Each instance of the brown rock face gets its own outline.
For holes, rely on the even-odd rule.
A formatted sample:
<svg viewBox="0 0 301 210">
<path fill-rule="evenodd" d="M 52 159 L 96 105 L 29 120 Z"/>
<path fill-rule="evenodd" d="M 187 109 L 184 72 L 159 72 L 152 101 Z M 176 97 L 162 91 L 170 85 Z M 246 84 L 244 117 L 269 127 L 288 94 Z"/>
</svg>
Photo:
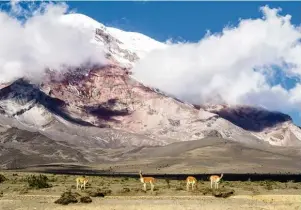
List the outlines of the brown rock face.
<svg viewBox="0 0 301 210">
<path fill-rule="evenodd" d="M 291 141 L 292 135 L 288 135 L 284 128 L 280 133 L 278 127 L 285 127 L 293 125 L 289 116 L 278 112 L 272 112 L 259 108 L 247 106 L 242 106 L 230 107 L 226 105 L 213 105 L 195 106 L 182 102 L 163 93 L 158 90 L 147 87 L 133 79 L 129 70 L 118 66 L 117 64 L 112 64 L 104 67 L 93 69 L 86 74 L 66 74 L 61 81 L 53 80 L 43 85 L 43 89 L 51 92 L 52 97 L 57 98 L 67 103 L 66 111 L 71 114 L 79 117 L 95 126 L 108 127 L 119 129 L 129 132 L 142 134 L 152 138 L 161 138 L 163 144 L 178 141 L 194 140 L 206 137 L 211 137 L 228 138 L 236 140 L 242 136 L 246 135 L 264 140 L 276 145 L 288 145 L 298 143 L 298 141 Z M 275 136 L 275 129 L 278 131 Z"/>
<path fill-rule="evenodd" d="M 68 75 L 61 81 L 52 81 L 43 85 L 43 89 L 51 92 L 51 96 L 66 102 L 68 105 L 66 109 L 71 113 L 80 117 L 96 126 L 105 124 L 110 127 L 115 128 L 122 129 L 130 132 L 141 133 L 151 136 L 157 136 L 169 138 L 181 138 L 180 131 L 183 132 L 183 140 L 193 138 L 194 132 L 189 132 L 196 126 L 205 126 L 207 120 L 199 121 L 199 110 L 190 105 L 181 102 L 167 96 L 155 90 L 145 86 L 131 78 L 129 71 L 114 65 L 110 65 L 105 67 L 91 70 L 88 75 L 82 75 L 75 77 Z M 198 134 L 196 138 L 200 138 L 203 134 Z"/>
<path fill-rule="evenodd" d="M 125 132 L 144 136 L 153 140 L 144 140 L 139 143 L 135 139 L 135 145 L 164 145 L 174 142 L 200 139 L 208 137 L 226 138 L 241 142 L 249 142 L 263 140 L 271 144 L 282 146 L 299 145 L 301 136 L 299 128 L 293 125 L 290 117 L 281 113 L 273 112 L 258 108 L 245 106 L 230 107 L 226 105 L 215 104 L 199 106 L 184 103 L 163 93 L 158 90 L 147 87 L 133 79 L 129 70 L 121 67 L 115 63 L 107 66 L 87 70 L 79 69 L 66 73 L 60 77 L 50 72 L 41 86 L 34 86 L 23 80 L 19 80 L 1 89 L 0 94 L 0 112 L 5 115 L 22 117 L 23 124 L 29 124 L 40 127 L 50 126 L 56 116 L 68 122 L 82 126 L 91 126 L 116 129 Z M 130 143 L 120 139 L 121 145 Z M 112 145 L 106 141 L 105 145 Z"/>
</svg>

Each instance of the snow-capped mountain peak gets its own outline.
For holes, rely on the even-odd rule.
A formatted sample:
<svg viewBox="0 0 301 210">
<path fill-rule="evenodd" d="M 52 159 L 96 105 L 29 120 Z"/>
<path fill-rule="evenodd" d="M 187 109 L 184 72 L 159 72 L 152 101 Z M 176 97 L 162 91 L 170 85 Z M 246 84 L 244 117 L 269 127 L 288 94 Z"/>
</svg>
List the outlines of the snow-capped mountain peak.
<svg viewBox="0 0 301 210">
<path fill-rule="evenodd" d="M 137 61 L 153 50 L 165 48 L 169 45 L 157 41 L 139 33 L 123 31 L 119 29 L 108 27 L 82 14 L 70 14 L 61 16 L 62 23 L 75 28 L 87 34 L 87 40 L 103 48 L 111 64 L 99 67 L 75 70 L 65 73 L 62 80 L 57 81 L 53 78 L 51 73 L 47 74 L 43 84 L 39 87 L 32 86 L 27 80 L 7 84 L 5 88 L 1 88 L 0 95 L 0 113 L 6 117 L 15 119 L 20 123 L 37 127 L 43 125 L 44 130 L 49 129 L 56 123 L 70 124 L 70 126 L 81 126 L 108 127 L 148 137 L 144 142 L 138 138 L 118 140 L 118 145 L 124 146 L 128 144 L 139 145 L 160 145 L 180 141 L 197 140 L 208 136 L 213 137 L 230 139 L 245 143 L 261 141 L 265 141 L 277 146 L 288 146 L 301 145 L 301 130 L 293 125 L 289 116 L 252 107 L 230 107 L 226 104 L 222 104 L 220 100 L 213 100 L 212 104 L 204 104 L 200 106 L 188 104 L 158 90 L 144 85 L 130 75 L 128 70 L 134 66 Z"/>
<path fill-rule="evenodd" d="M 106 52 L 108 57 L 110 57 L 122 66 L 129 68 L 133 67 L 136 61 L 144 57 L 148 53 L 153 50 L 165 48 L 167 45 L 151 38 L 143 34 L 135 32 L 129 32 L 125 31 L 112 27 L 107 27 L 103 24 L 85 15 L 81 14 L 68 14 L 61 17 L 61 22 L 70 26 L 77 28 L 85 33 L 91 33 L 91 42 L 99 45 L 104 47 L 105 52 Z"/>
</svg>

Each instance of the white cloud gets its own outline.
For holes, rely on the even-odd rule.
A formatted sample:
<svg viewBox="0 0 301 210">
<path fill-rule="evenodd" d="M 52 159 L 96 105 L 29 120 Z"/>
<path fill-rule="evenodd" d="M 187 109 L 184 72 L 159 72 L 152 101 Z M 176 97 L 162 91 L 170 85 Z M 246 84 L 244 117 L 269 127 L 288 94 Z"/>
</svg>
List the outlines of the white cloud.
<svg viewBox="0 0 301 210">
<path fill-rule="evenodd" d="M 0 11 L 0 26 L 1 30 L 0 37 L 0 83 L 9 82 L 21 77 L 26 77 L 34 81 L 38 81 L 43 75 L 46 68 L 54 69 L 57 71 L 64 71 L 66 66 L 73 67 L 78 67 L 89 62 L 96 64 L 105 64 L 104 51 L 95 45 L 90 43 L 91 38 L 93 38 L 93 34 L 89 33 L 85 33 L 63 22 L 61 17 L 69 11 L 67 5 L 63 3 L 51 4 L 53 3 L 42 3 L 37 6 L 33 4 L 29 4 L 27 10 L 20 6 L 19 1 L 11 1 L 11 11 Z M 22 16 L 26 18 L 26 22 L 22 21 Z"/>
<path fill-rule="evenodd" d="M 263 18 L 241 20 L 239 24 L 233 28 L 226 27 L 220 34 L 208 34 L 197 43 L 184 43 L 170 44 L 166 49 L 153 51 L 146 57 L 139 62 L 133 70 L 135 77 L 146 84 L 158 88 L 183 100 L 197 104 L 207 102 L 212 98 L 218 98 L 214 96 L 220 95 L 224 101 L 230 104 L 247 104 L 264 106 L 271 109 L 282 111 L 287 111 L 301 105 L 301 89 L 299 85 L 293 89 L 288 91 L 279 86 L 270 86 L 268 81 L 275 74 L 270 74 L 273 70 L 272 66 L 278 66 L 288 75 L 295 74 L 301 77 L 301 46 L 300 42 L 301 36 L 301 30 L 290 22 L 291 16 L 287 15 L 283 16 L 279 15 L 280 9 L 270 9 L 267 5 L 259 10 L 263 13 Z"/>
</svg>

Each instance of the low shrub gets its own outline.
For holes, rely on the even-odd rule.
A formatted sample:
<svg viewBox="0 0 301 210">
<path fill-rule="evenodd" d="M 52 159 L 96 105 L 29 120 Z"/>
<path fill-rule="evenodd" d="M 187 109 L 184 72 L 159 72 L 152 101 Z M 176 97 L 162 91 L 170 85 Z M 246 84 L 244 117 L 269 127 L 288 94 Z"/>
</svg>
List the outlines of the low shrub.
<svg viewBox="0 0 301 210">
<path fill-rule="evenodd" d="M 89 196 L 94 197 L 104 197 L 112 193 L 113 192 L 109 189 L 103 189 L 97 188 L 99 189 L 93 190 L 88 191 Z"/>
<path fill-rule="evenodd" d="M 212 191 L 212 195 L 216 197 L 228 198 L 229 197 L 234 194 L 235 191 L 232 189 L 220 188 L 222 189 L 216 189 Z"/>
<path fill-rule="evenodd" d="M 7 179 L 4 175 L 0 174 L 0 183 L 1 183 L 7 180 Z"/>
<path fill-rule="evenodd" d="M 44 175 L 34 176 L 36 175 L 32 175 L 28 177 L 27 176 L 27 181 L 30 188 L 40 189 L 43 188 L 47 188 L 52 187 L 52 185 L 48 183 L 48 177 Z"/>
<path fill-rule="evenodd" d="M 92 201 L 92 199 L 88 196 L 83 196 L 85 197 L 81 197 L 80 200 L 81 203 L 91 203 Z"/>
<path fill-rule="evenodd" d="M 61 197 L 53 203 L 64 205 L 67 205 L 71 203 L 76 203 L 78 202 L 77 197 L 80 197 L 80 194 L 71 192 L 71 191 L 66 192 L 62 193 Z"/>
</svg>

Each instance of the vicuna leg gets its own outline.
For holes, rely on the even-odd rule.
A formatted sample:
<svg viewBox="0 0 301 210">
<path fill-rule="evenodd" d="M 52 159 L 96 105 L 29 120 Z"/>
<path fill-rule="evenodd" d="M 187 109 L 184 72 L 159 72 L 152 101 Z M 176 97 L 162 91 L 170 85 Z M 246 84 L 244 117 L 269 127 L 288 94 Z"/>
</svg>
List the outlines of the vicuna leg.
<svg viewBox="0 0 301 210">
<path fill-rule="evenodd" d="M 143 184 L 144 188 L 144 191 L 146 191 L 146 183 Z"/>
<path fill-rule="evenodd" d="M 154 185 L 151 181 L 150 185 L 151 183 L 151 191 L 155 190 L 154 189 Z"/>
<path fill-rule="evenodd" d="M 187 191 L 189 191 L 189 183 L 188 181 L 186 185 Z"/>
<path fill-rule="evenodd" d="M 212 187 L 213 183 L 211 179 L 211 190 L 213 186 Z"/>
</svg>

